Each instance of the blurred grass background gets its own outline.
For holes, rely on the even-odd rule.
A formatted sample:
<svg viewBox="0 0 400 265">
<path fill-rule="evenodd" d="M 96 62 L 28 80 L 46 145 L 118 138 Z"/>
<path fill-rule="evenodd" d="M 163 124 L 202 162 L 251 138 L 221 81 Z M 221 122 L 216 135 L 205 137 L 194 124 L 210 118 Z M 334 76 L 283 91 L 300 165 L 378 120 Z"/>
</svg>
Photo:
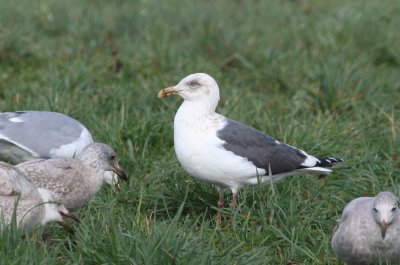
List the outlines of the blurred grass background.
<svg viewBox="0 0 400 265">
<path fill-rule="evenodd" d="M 330 247 L 331 234 L 343 208 L 354 197 L 375 195 L 378 191 L 389 190 L 399 195 L 400 33 L 400 2 L 395 0 L 281 1 L 208 1 L 170 0 L 60 1 L 0 0 L 0 111 L 29 110 L 47 110 L 65 113 L 84 123 L 97 141 L 111 144 L 119 154 L 120 162 L 131 176 L 118 195 L 106 187 L 86 206 L 79 211 L 83 221 L 75 236 L 67 235 L 55 224 L 42 229 L 42 236 L 24 237 L 12 230 L 2 232 L 0 243 L 0 264 L 335 264 L 339 264 Z M 175 84 L 187 74 L 206 71 L 216 79 L 221 89 L 220 113 L 262 130 L 274 137 L 316 155 L 331 155 L 344 158 L 354 170 L 337 172 L 327 177 L 307 176 L 293 177 L 269 187 L 247 188 L 240 193 L 238 210 L 224 209 L 225 223 L 219 228 L 215 224 L 217 193 L 211 185 L 195 181 L 178 165 L 173 148 L 173 117 L 182 100 L 176 99 L 157 100 L 159 89 Z"/>
</svg>

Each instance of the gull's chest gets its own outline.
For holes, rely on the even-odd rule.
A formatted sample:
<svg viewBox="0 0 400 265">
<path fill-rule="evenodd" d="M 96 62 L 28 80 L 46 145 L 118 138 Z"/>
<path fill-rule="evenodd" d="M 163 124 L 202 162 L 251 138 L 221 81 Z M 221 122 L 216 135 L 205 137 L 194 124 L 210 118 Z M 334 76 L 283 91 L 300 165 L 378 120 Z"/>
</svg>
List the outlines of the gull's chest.
<svg viewBox="0 0 400 265">
<path fill-rule="evenodd" d="M 235 191 L 240 187 L 248 184 L 250 179 L 257 175 L 257 169 L 254 164 L 250 162 L 244 157 L 238 156 L 224 148 L 225 141 L 218 137 L 218 132 L 226 125 L 226 121 L 223 116 L 216 114 L 200 117 L 191 117 L 182 112 L 178 111 L 174 121 L 174 145 L 176 154 L 179 161 L 182 166 L 188 173 L 197 178 L 217 185 L 220 187 L 228 187 Z"/>
<path fill-rule="evenodd" d="M 378 225 L 370 220 L 360 219 L 356 218 L 343 232 L 345 242 L 349 243 L 347 251 L 356 257 L 360 258 L 361 257 L 368 260 L 379 260 L 379 258 L 384 257 L 392 260 L 393 261 L 398 261 L 400 256 L 398 250 L 400 247 L 400 240 L 398 236 L 399 230 L 399 226 L 389 226 L 384 240 L 381 236 L 381 231 Z"/>
<path fill-rule="evenodd" d="M 193 175 L 198 176 L 202 174 L 204 166 L 210 163 L 210 159 L 217 157 L 216 152 L 220 152 L 221 148 L 224 143 L 222 140 L 217 137 L 217 132 L 223 124 L 219 118 L 219 116 L 211 117 L 194 117 L 183 115 L 178 111 L 174 121 L 174 145 L 176 154 L 179 161 L 186 170 Z"/>
<path fill-rule="evenodd" d="M 212 151 L 209 149 L 216 148 L 223 145 L 223 141 L 218 138 L 216 134 L 217 134 L 218 126 L 208 121 L 192 121 L 184 120 L 186 121 L 174 122 L 174 144 L 176 153 L 179 159 L 181 158 L 192 159 L 200 158 L 207 154 L 207 152 Z"/>
</svg>

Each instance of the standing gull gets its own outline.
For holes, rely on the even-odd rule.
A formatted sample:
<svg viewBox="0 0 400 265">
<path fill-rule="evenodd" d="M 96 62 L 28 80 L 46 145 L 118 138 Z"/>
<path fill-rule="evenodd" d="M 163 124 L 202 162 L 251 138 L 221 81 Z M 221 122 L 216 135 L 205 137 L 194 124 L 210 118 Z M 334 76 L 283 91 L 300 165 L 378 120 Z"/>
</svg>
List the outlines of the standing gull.
<svg viewBox="0 0 400 265">
<path fill-rule="evenodd" d="M 227 118 L 215 112 L 219 99 L 219 88 L 215 80 L 209 75 L 202 73 L 188 75 L 175 86 L 166 88 L 159 92 L 158 97 L 162 98 L 175 94 L 185 99 L 175 115 L 174 126 L 174 142 L 176 155 L 180 163 L 188 173 L 199 179 L 216 185 L 219 191 L 217 223 L 221 221 L 221 209 L 223 205 L 224 189 L 230 189 L 233 194 L 231 206 L 236 207 L 236 194 L 242 187 L 266 184 L 280 180 L 287 176 L 306 173 L 327 174 L 333 172 L 329 168 L 335 163 L 343 160 L 330 157 L 319 158 L 309 155 L 304 151 L 275 140 L 264 133 L 248 126 Z"/>
<path fill-rule="evenodd" d="M 58 196 L 49 190 L 41 188 L 36 188 L 26 177 L 24 173 L 17 168 L 3 162 L 0 162 L 0 231 L 3 224 L 10 224 L 15 213 L 16 221 L 16 225 L 21 228 L 31 229 L 38 225 L 45 225 L 46 223 L 54 221 L 63 223 L 67 217 L 74 219 L 77 218 L 69 214 L 68 210 L 61 204 Z M 17 204 L 17 210 L 14 209 Z"/>
<path fill-rule="evenodd" d="M 71 211 L 77 210 L 92 198 L 99 191 L 103 184 L 104 180 L 103 176 L 105 171 L 114 171 L 119 177 L 124 177 L 124 172 L 119 166 L 116 160 L 116 155 L 113 149 L 107 145 L 100 143 L 93 143 L 84 148 L 82 152 L 74 159 L 70 158 L 56 158 L 45 160 L 33 160 L 16 165 L 17 168 L 24 172 L 33 183 L 39 187 L 48 189 L 54 192 L 60 196 L 64 205 Z"/>
<path fill-rule="evenodd" d="M 360 265 L 390 262 L 392 264 L 397 264 L 400 260 L 400 216 L 397 199 L 392 193 L 386 191 L 380 193 L 374 197 L 360 197 L 353 200 L 346 206 L 343 212 L 339 226 L 334 235 L 332 241 L 332 246 L 337 256 L 348 265 Z"/>
<path fill-rule="evenodd" d="M 85 126 L 76 120 L 66 115 L 57 112 L 37 111 L 18 111 L 16 112 L 8 112 L 0 113 L 0 157 L 13 163 L 19 163 L 40 158 L 46 159 L 60 157 L 72 158 L 81 153 L 84 147 L 94 142 L 92 136 Z M 111 172 L 106 172 L 104 175 L 105 182 L 109 184 L 117 183 L 119 179 Z"/>
</svg>

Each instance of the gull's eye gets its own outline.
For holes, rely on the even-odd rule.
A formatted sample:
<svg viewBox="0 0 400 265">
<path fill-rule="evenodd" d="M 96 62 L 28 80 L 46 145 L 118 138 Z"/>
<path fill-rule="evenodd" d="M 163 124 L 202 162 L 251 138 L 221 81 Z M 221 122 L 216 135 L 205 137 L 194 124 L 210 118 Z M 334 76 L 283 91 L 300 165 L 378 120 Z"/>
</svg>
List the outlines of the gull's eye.
<svg viewBox="0 0 400 265">
<path fill-rule="evenodd" d="M 374 212 L 378 212 L 378 211 L 375 207 L 373 208 Z"/>
<path fill-rule="evenodd" d="M 110 158 L 110 160 L 115 160 L 115 155 L 111 155 Z"/>
<path fill-rule="evenodd" d="M 196 87 L 200 85 L 197 81 L 190 81 L 189 84 L 189 86 L 194 87 Z"/>
<path fill-rule="evenodd" d="M 396 209 L 396 207 L 393 207 L 391 210 L 393 213 Z"/>
</svg>

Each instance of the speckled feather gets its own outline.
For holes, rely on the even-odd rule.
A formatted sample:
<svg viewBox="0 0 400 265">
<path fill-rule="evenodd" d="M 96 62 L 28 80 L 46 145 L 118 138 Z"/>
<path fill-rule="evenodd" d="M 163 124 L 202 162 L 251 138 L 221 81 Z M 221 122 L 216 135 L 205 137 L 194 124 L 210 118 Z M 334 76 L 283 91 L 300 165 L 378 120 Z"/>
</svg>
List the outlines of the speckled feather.
<svg viewBox="0 0 400 265">
<path fill-rule="evenodd" d="M 18 226 L 26 226 L 31 228 L 40 222 L 44 213 L 44 208 L 38 205 L 42 202 L 39 194 L 36 188 L 24 175 L 21 171 L 12 166 L 2 162 L 0 162 L 0 214 L 4 219 L 4 223 L 7 224 L 11 222 L 16 202 L 18 207 L 15 212 L 16 216 L 16 221 Z"/>
<path fill-rule="evenodd" d="M 70 210 L 75 210 L 79 208 L 93 197 L 100 189 L 103 183 L 102 178 L 103 174 L 77 160 L 64 158 L 54 158 L 56 159 L 30 161 L 16 165 L 17 167 L 23 171 L 36 186 L 48 189 L 60 195 L 65 206 Z"/>
<path fill-rule="evenodd" d="M 48 189 L 61 196 L 63 203 L 69 211 L 73 211 L 78 209 L 95 196 L 104 183 L 103 179 L 103 175 L 109 164 L 105 161 L 106 157 L 102 155 L 102 152 L 110 152 L 115 156 L 115 152 L 109 147 L 103 144 L 95 143 L 86 147 L 80 155 L 76 159 L 68 158 L 57 158 L 45 160 L 34 160 L 18 164 L 17 167 L 23 171 L 36 186 Z M 94 148 L 100 146 L 100 148 Z"/>
</svg>

